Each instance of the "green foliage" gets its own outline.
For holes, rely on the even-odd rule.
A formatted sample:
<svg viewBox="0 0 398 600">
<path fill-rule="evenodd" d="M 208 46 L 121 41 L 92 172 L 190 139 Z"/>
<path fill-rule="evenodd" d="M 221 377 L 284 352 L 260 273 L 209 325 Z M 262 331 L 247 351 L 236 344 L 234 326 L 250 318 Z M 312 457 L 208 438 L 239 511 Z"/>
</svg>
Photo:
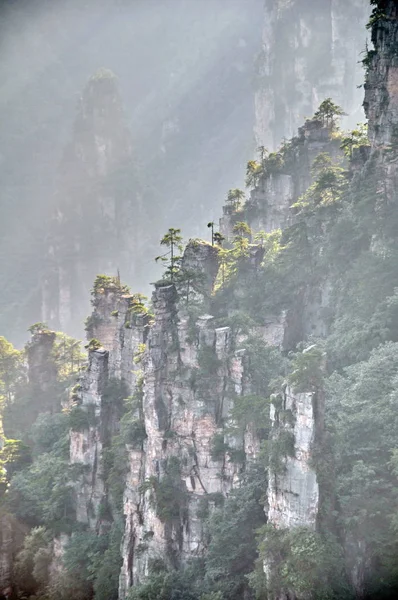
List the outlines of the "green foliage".
<svg viewBox="0 0 398 600">
<path fill-rule="evenodd" d="M 42 322 L 38 322 L 31 325 L 28 329 L 28 331 L 33 335 L 37 333 L 42 333 L 49 332 L 50 330 L 47 324 Z"/>
<path fill-rule="evenodd" d="M 95 571 L 94 590 L 95 600 L 118 600 L 119 575 L 122 564 L 122 557 L 120 551 L 123 533 L 123 522 L 116 521 L 113 525 L 109 537 L 108 546 L 102 557 L 101 563 Z"/>
<path fill-rule="evenodd" d="M 110 377 L 106 384 L 102 394 L 102 404 L 115 408 L 118 412 L 122 411 L 124 403 L 128 396 L 128 388 L 126 382 L 115 377 Z"/>
<path fill-rule="evenodd" d="M 317 110 L 314 115 L 314 119 L 320 120 L 324 126 L 333 129 L 337 129 L 337 124 L 338 118 L 345 115 L 343 109 L 333 102 L 331 98 L 327 98 L 322 102 Z"/>
<path fill-rule="evenodd" d="M 87 363 L 86 354 L 82 352 L 80 346 L 82 342 L 57 331 L 52 351 L 52 359 L 53 359 L 57 369 L 57 379 L 66 385 L 72 380 L 73 381 L 76 376 Z"/>
<path fill-rule="evenodd" d="M 246 171 L 246 179 L 245 181 L 246 187 L 255 187 L 257 186 L 262 175 L 262 165 L 258 161 L 254 160 L 250 160 L 247 164 Z"/>
<path fill-rule="evenodd" d="M 156 257 L 156 261 L 161 261 L 167 265 L 163 278 L 167 280 L 174 281 L 175 276 L 178 272 L 182 258 L 181 254 L 177 254 L 177 251 L 181 253 L 183 249 L 181 231 L 180 229 L 170 228 L 160 241 L 160 244 L 169 248 L 169 251 L 162 255 Z"/>
<path fill-rule="evenodd" d="M 372 351 L 367 361 L 346 368 L 342 376 L 335 373 L 327 380 L 327 420 L 334 435 L 335 452 L 337 457 L 337 489 L 342 512 L 342 520 L 345 528 L 365 542 L 371 552 L 377 554 L 380 567 L 378 577 L 380 582 L 389 565 L 396 548 L 395 526 L 396 518 L 396 500 L 398 492 L 398 484 L 394 470 L 394 461 L 396 442 L 397 413 L 395 406 L 398 395 L 398 375 L 397 366 L 398 344 L 389 342 Z"/>
<path fill-rule="evenodd" d="M 259 533 L 260 545 L 260 556 L 263 561 L 270 566 L 270 576 L 267 582 L 268 591 L 272 594 L 288 594 L 290 590 L 294 590 L 298 597 L 303 597 L 315 600 L 321 598 L 339 598 L 344 597 L 347 587 L 341 550 L 336 540 L 331 536 L 323 536 L 311 529 L 303 527 L 297 527 L 289 529 L 279 529 L 267 524 Z"/>
<path fill-rule="evenodd" d="M 373 9 L 368 22 L 366 26 L 368 30 L 376 26 L 379 22 L 383 20 L 387 17 L 386 12 L 386 5 L 385 1 L 375 0 L 370 0 L 370 4 L 376 7 Z"/>
<path fill-rule="evenodd" d="M 246 236 L 236 236 L 232 249 L 220 251 L 220 266 L 215 285 L 215 302 L 222 302 L 228 304 L 229 309 L 233 309 L 249 316 L 258 323 L 262 315 L 281 307 L 281 281 L 280 266 L 278 262 L 281 253 L 285 250 L 281 243 L 282 233 L 279 229 L 269 234 L 260 231 L 253 240 L 261 247 L 261 262 L 255 268 L 251 264 L 249 258 L 250 250 L 254 247 L 249 244 Z"/>
<path fill-rule="evenodd" d="M 243 396 L 236 396 L 234 399 L 234 404 L 231 413 L 231 417 L 241 431 L 244 432 L 248 426 L 253 427 L 260 438 L 267 435 L 270 425 L 269 414 L 270 404 L 268 399 L 254 394 L 250 394 Z"/>
<path fill-rule="evenodd" d="M 14 570 L 14 580 L 19 593 L 23 593 L 28 595 L 32 595 L 39 589 L 44 590 L 49 581 L 49 569 L 51 561 L 51 544 L 52 540 L 51 533 L 43 527 L 36 527 L 31 530 L 24 540 L 23 547 L 18 553 L 15 561 Z"/>
<path fill-rule="evenodd" d="M 14 474 L 30 465 L 32 461 L 30 447 L 19 440 L 6 439 L 0 451 L 0 471 L 5 470 L 6 473 L 5 478 L 7 483 L 9 483 Z"/>
<path fill-rule="evenodd" d="M 250 238 L 251 234 L 251 230 L 248 224 L 244 222 L 236 222 L 233 228 L 234 238 L 235 242 L 236 241 L 242 242 L 242 238 Z"/>
<path fill-rule="evenodd" d="M 203 302 L 203 297 L 208 295 L 206 284 L 207 278 L 206 273 L 198 271 L 198 269 L 190 269 L 184 266 L 175 275 L 174 281 L 180 298 L 185 301 L 186 306 L 191 305 L 189 306 L 195 305 L 202 308 Z"/>
<path fill-rule="evenodd" d="M 96 351 L 102 348 L 102 345 L 100 341 L 94 338 L 92 338 L 89 342 L 89 343 L 85 345 L 85 347 L 89 352 Z"/>
<path fill-rule="evenodd" d="M 67 412 L 53 414 L 49 413 L 41 413 L 33 425 L 30 432 L 30 437 L 32 444 L 34 456 L 38 456 L 43 453 L 52 451 L 56 454 L 67 459 L 69 452 L 69 428 L 70 424 Z"/>
<path fill-rule="evenodd" d="M 96 296 L 102 295 L 108 291 L 115 291 L 121 294 L 127 294 L 130 292 L 130 288 L 128 286 L 121 284 L 119 276 L 97 275 L 93 285 L 93 288 L 91 292 L 92 297 L 92 302 L 95 306 L 95 300 Z"/>
<path fill-rule="evenodd" d="M 117 600 L 118 594 L 119 573 L 121 566 L 120 546 L 122 538 L 123 528 L 122 522 L 116 521 L 108 532 L 98 535 L 95 531 L 78 532 L 73 535 L 65 551 L 64 562 L 68 577 L 67 588 L 73 584 L 84 592 L 88 599 L 94 593 L 96 600 Z"/>
<path fill-rule="evenodd" d="M 284 356 L 275 348 L 264 343 L 260 336 L 256 335 L 249 335 L 244 344 L 248 361 L 248 369 L 252 384 L 252 389 L 255 395 L 265 398 L 269 397 L 275 386 L 275 381 L 281 376 L 285 375 L 287 367 L 287 362 Z"/>
<path fill-rule="evenodd" d="M 285 473 L 286 469 L 286 457 L 294 458 L 295 454 L 295 440 L 293 432 L 289 429 L 279 428 L 274 431 L 272 436 L 263 445 L 263 449 L 268 459 L 268 463 L 271 473 L 275 475 L 281 475 Z"/>
<path fill-rule="evenodd" d="M 263 509 L 263 496 L 266 485 L 266 474 L 262 466 L 253 464 L 244 477 L 240 487 L 233 490 L 222 506 L 214 510 L 210 516 L 209 527 L 211 537 L 206 558 L 206 567 L 205 582 L 214 593 L 221 592 L 224 598 L 232 600 L 244 597 L 249 597 L 248 581 L 246 575 L 252 571 L 257 557 L 257 549 L 254 535 L 256 530 L 265 523 L 265 517 Z"/>
<path fill-rule="evenodd" d="M 181 479 L 179 460 L 171 456 L 167 463 L 165 473 L 161 479 L 152 476 L 141 485 L 141 493 L 149 492 L 149 498 L 156 511 L 157 516 L 162 522 L 171 524 L 174 521 L 179 522 L 185 509 L 186 501 L 186 488 Z"/>
<path fill-rule="evenodd" d="M 14 348 L 12 344 L 5 339 L 4 337 L 0 336 L 0 411 L 6 404 L 10 405 L 13 401 L 16 394 L 23 384 L 25 380 L 25 375 L 23 365 L 23 353 Z"/>
<path fill-rule="evenodd" d="M 128 600 L 169 600 L 173 597 L 173 600 L 199 600 L 198 596 L 193 588 L 194 578 L 191 573 L 181 570 L 180 572 L 174 571 L 168 571 L 164 570 L 159 572 L 153 571 L 150 575 L 146 582 L 136 587 L 131 588 L 128 596 Z"/>
<path fill-rule="evenodd" d="M 75 524 L 75 517 L 73 483 L 76 478 L 76 470 L 68 461 L 50 452 L 40 455 L 40 459 L 35 461 L 31 467 L 15 474 L 11 481 L 7 495 L 7 504 L 16 517 L 26 523 L 33 526 L 44 525 L 56 533 L 71 531 Z"/>
<path fill-rule="evenodd" d="M 138 385 L 136 392 L 133 396 L 124 401 L 125 412 L 120 421 L 120 442 L 123 444 L 127 444 L 137 448 L 141 448 L 146 436 L 142 403 L 143 395 L 142 385 Z"/>
<path fill-rule="evenodd" d="M 245 195 L 244 191 L 237 188 L 233 189 L 230 189 L 228 192 L 226 201 L 226 205 L 230 207 L 235 212 L 241 208 Z"/>
<path fill-rule="evenodd" d="M 229 448 L 228 444 L 225 442 L 225 438 L 223 432 L 217 432 L 213 437 L 211 443 L 211 449 L 210 451 L 212 460 L 217 461 L 222 460 L 225 456 L 225 454 Z"/>
<path fill-rule="evenodd" d="M 322 388 L 325 374 L 325 354 L 323 348 L 318 345 L 312 345 L 302 351 L 294 355 L 292 366 L 292 370 L 288 378 L 290 385 L 298 392 L 315 392 Z"/>
<path fill-rule="evenodd" d="M 68 417 L 68 425 L 71 430 L 76 431 L 82 431 L 87 430 L 96 425 L 97 421 L 95 411 L 95 405 L 86 405 L 83 407 L 79 405 L 72 404 L 65 413 Z"/>
<path fill-rule="evenodd" d="M 94 312 L 94 313 L 87 317 L 84 324 L 85 326 L 85 330 L 87 334 L 87 337 L 93 335 L 96 328 L 103 323 L 103 318 L 96 312 Z"/>
<path fill-rule="evenodd" d="M 66 548 L 63 560 L 69 582 L 73 581 L 78 588 L 85 591 L 85 596 L 90 597 L 93 583 L 100 568 L 103 563 L 104 555 L 108 547 L 109 541 L 109 534 L 98 535 L 95 531 L 85 531 L 83 532 L 76 532 L 71 538 Z"/>
<path fill-rule="evenodd" d="M 365 146 L 369 146 L 368 132 L 368 128 L 367 123 L 358 123 L 357 128 L 349 132 L 343 136 L 340 148 L 344 151 L 345 155 L 351 158 L 353 154 L 353 150 L 360 147 Z"/>
<path fill-rule="evenodd" d="M 326 153 L 321 153 L 314 161 L 312 169 L 315 181 L 292 207 L 299 212 L 308 212 L 334 206 L 341 200 L 343 192 L 347 189 L 347 182 L 344 169 L 333 162 L 330 156 Z"/>
</svg>

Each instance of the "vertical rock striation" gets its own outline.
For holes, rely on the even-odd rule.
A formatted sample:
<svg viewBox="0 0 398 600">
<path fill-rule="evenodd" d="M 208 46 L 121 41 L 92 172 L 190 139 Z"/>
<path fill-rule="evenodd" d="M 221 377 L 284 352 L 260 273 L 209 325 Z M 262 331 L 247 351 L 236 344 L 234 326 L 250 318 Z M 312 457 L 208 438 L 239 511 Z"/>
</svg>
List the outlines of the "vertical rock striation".
<svg viewBox="0 0 398 600">
<path fill-rule="evenodd" d="M 225 496 L 239 478 L 240 464 L 227 459 L 224 452 L 217 456 L 213 450 L 215 435 L 222 435 L 222 419 L 228 416 L 233 396 L 245 394 L 248 388 L 244 351 L 233 351 L 230 327 L 217 328 L 212 315 L 204 315 L 194 320 L 185 313 L 183 299 L 179 303 L 175 285 L 160 282 L 153 293 L 154 321 L 148 336 L 147 349 L 143 364 L 143 405 L 146 436 L 141 452 L 134 448 L 129 449 L 130 467 L 125 495 L 126 526 L 123 547 L 123 564 L 120 582 L 120 597 L 124 598 L 129 587 L 143 580 L 154 560 L 161 559 L 171 566 L 178 566 L 191 558 L 205 555 L 206 538 L 199 512 L 213 507 L 219 495 Z M 215 248 L 197 242 L 188 246 L 183 262 L 186 268 L 203 268 L 207 274 L 215 273 Z M 256 442 L 248 431 L 240 442 L 252 455 L 256 450 Z"/>
<path fill-rule="evenodd" d="M 356 88 L 362 81 L 363 77 L 359 61 L 360 53 L 365 49 L 365 25 L 369 12 L 368 0 L 351 0 L 347 2 L 332 0 L 317 2 L 305 0 L 267 0 L 264 21 L 262 50 L 258 59 L 258 80 L 255 98 L 256 114 L 256 126 L 255 131 L 257 143 L 275 150 L 283 139 L 292 137 L 304 118 L 313 114 L 318 105 L 327 97 L 331 97 L 349 112 L 354 124 L 362 118 L 360 109 L 362 94 Z"/>
<path fill-rule="evenodd" d="M 398 115 L 398 59 L 396 51 L 398 40 L 397 7 L 394 2 L 380 1 L 377 5 L 374 23 L 372 29 L 372 40 L 374 48 L 369 50 L 365 60 L 367 64 L 367 75 L 365 87 L 364 109 L 369 120 L 369 137 L 373 147 L 382 149 L 393 142 L 397 135 Z"/>
<path fill-rule="evenodd" d="M 314 409 L 315 395 L 311 393 L 296 393 L 288 386 L 283 392 L 281 410 L 276 409 L 274 404 L 271 405 L 271 419 L 274 438 L 283 435 L 291 436 L 292 448 L 291 455 L 287 454 L 284 459 L 283 469 L 280 473 L 273 471 L 271 466 L 267 496 L 268 506 L 267 512 L 268 522 L 278 528 L 290 528 L 300 526 L 315 528 L 317 521 L 319 506 L 319 487 L 315 471 L 311 464 L 311 451 L 316 442 L 315 438 L 317 429 L 321 427 L 322 423 L 316 423 L 316 413 Z M 282 415 L 289 415 L 289 419 L 284 421 Z"/>
<path fill-rule="evenodd" d="M 97 284 L 93 298 L 94 311 L 87 324 L 89 336 L 101 341 L 102 347 L 89 350 L 89 365 L 78 386 L 77 396 L 79 406 L 88 413 L 89 426 L 70 432 L 70 462 L 86 466 L 84 473 L 76 488 L 77 519 L 95 529 L 99 528 L 101 521 L 101 504 L 107 500 L 108 491 L 104 482 L 103 453 L 104 448 L 109 442 L 112 435 L 119 427 L 119 408 L 112 405 L 112 387 L 120 383 L 126 396 L 134 390 L 139 371 L 133 359 L 145 342 L 147 333 L 148 317 L 142 310 L 142 306 L 134 295 L 127 294 L 116 278 L 105 278 L 102 283 Z"/>
</svg>

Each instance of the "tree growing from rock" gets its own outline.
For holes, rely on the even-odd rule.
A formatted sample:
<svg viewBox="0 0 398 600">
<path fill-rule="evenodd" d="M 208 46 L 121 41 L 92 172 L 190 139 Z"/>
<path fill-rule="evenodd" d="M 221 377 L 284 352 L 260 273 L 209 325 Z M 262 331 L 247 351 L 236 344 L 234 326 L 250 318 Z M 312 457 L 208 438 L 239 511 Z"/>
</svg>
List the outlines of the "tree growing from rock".
<svg viewBox="0 0 398 600">
<path fill-rule="evenodd" d="M 326 98 L 320 105 L 318 109 L 314 114 L 314 118 L 321 121 L 324 127 L 332 129 L 337 129 L 338 119 L 342 116 L 346 115 L 342 108 L 333 102 L 331 98 Z"/>
<path fill-rule="evenodd" d="M 226 201 L 227 205 L 232 207 L 234 211 L 238 210 L 241 206 L 242 205 L 242 201 L 245 199 L 245 195 L 244 191 L 238 188 L 233 188 L 235 189 L 230 189 L 228 192 L 227 199 Z"/>
<path fill-rule="evenodd" d="M 179 269 L 179 265 L 182 258 L 181 254 L 183 250 L 181 231 L 181 229 L 169 228 L 167 232 L 160 241 L 160 244 L 169 248 L 168 252 L 155 258 L 156 262 L 161 261 L 167 264 L 164 276 L 167 279 L 174 281 L 175 276 Z"/>
</svg>

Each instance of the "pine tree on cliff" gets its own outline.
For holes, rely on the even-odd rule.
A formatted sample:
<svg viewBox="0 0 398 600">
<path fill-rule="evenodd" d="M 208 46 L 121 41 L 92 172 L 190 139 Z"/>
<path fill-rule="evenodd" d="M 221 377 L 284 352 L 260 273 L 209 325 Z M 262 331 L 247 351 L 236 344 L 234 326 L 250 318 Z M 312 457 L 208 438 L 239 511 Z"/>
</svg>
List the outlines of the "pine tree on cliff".
<svg viewBox="0 0 398 600">
<path fill-rule="evenodd" d="M 245 197 L 245 193 L 241 190 L 237 188 L 233 189 L 230 189 L 228 193 L 226 202 L 228 206 L 231 206 L 235 211 L 239 209 Z"/>
<path fill-rule="evenodd" d="M 170 279 L 173 283 L 175 275 L 178 271 L 178 266 L 182 257 L 180 254 L 176 254 L 176 250 L 181 253 L 183 249 L 181 231 L 181 229 L 170 228 L 160 241 L 160 244 L 168 247 L 169 251 L 163 255 L 156 257 L 156 261 L 161 261 L 168 264 L 164 276 L 166 279 Z"/>
<path fill-rule="evenodd" d="M 314 114 L 314 118 L 319 120 L 322 122 L 323 126 L 332 129 L 336 129 L 337 125 L 337 121 L 339 117 L 346 115 L 342 108 L 333 102 L 331 98 L 326 98 L 320 105 L 318 109 Z"/>
<path fill-rule="evenodd" d="M 215 223 L 213 222 L 209 222 L 207 226 L 209 227 L 207 228 L 211 228 L 211 236 L 212 246 L 214 246 L 214 244 L 221 246 L 223 241 L 226 238 L 219 232 L 215 232 L 214 229 Z"/>
</svg>

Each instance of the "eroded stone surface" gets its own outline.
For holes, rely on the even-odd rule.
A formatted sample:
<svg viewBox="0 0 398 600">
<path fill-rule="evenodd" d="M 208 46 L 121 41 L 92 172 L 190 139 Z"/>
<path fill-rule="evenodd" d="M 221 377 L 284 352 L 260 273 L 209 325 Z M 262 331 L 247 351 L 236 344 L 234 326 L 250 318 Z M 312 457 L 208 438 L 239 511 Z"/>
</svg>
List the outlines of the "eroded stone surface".
<svg viewBox="0 0 398 600">
<path fill-rule="evenodd" d="M 288 528 L 298 526 L 303 526 L 315 528 L 319 505 L 319 487 L 314 469 L 310 462 L 312 449 L 315 442 L 316 423 L 314 411 L 314 393 L 294 393 L 291 388 L 287 388 L 284 394 L 283 411 L 290 410 L 294 419 L 294 425 L 286 424 L 280 424 L 274 406 L 271 404 L 271 419 L 276 435 L 281 427 L 294 436 L 294 457 L 287 456 L 284 461 L 285 467 L 285 473 L 270 473 L 267 497 L 268 501 L 268 520 L 278 528 Z"/>
</svg>

